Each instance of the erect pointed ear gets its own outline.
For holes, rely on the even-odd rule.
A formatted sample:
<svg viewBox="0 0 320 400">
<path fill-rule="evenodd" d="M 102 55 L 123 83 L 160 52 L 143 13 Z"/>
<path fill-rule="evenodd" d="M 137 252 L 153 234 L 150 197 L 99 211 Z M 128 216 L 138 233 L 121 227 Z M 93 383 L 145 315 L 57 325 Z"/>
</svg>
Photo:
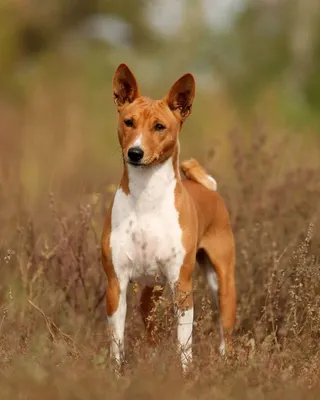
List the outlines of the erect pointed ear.
<svg viewBox="0 0 320 400">
<path fill-rule="evenodd" d="M 119 107 L 123 106 L 126 102 L 130 103 L 134 101 L 139 95 L 139 91 L 136 79 L 131 71 L 125 63 L 119 65 L 114 75 L 113 82 L 113 96 L 115 104 Z"/>
<path fill-rule="evenodd" d="M 187 73 L 174 83 L 166 97 L 166 100 L 169 107 L 177 116 L 183 122 L 191 113 L 192 106 L 195 95 L 195 81 L 193 75 L 189 73 Z"/>
</svg>

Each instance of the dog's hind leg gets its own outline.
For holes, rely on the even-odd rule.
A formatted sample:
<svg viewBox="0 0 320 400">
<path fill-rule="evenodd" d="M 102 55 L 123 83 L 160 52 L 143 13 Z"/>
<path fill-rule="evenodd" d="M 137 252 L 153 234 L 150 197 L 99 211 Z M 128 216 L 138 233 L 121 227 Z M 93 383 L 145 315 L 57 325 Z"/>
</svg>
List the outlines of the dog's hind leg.
<svg viewBox="0 0 320 400">
<path fill-rule="evenodd" d="M 204 269 L 213 300 L 219 308 L 220 312 L 220 353 L 224 356 L 226 349 L 226 344 L 231 347 L 231 337 L 235 322 L 236 310 L 236 295 L 234 271 L 235 257 L 234 242 L 232 232 L 227 231 L 217 234 L 209 234 L 205 237 L 201 246 L 203 250 L 199 253 L 198 262 Z"/>
<path fill-rule="evenodd" d="M 205 275 L 210 293 L 210 297 L 213 304 L 217 309 L 219 313 L 219 332 L 220 340 L 219 351 L 221 355 L 225 355 L 225 342 L 224 335 L 219 308 L 219 300 L 218 295 L 219 287 L 217 275 L 215 271 L 213 266 L 204 250 L 200 250 L 197 256 L 197 260 L 202 270 Z"/>
</svg>

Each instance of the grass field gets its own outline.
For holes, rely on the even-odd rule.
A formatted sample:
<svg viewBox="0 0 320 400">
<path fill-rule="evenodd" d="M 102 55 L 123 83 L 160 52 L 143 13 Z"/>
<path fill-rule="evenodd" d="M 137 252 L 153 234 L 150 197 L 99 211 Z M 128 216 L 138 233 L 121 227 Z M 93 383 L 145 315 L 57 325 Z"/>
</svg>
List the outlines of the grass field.
<svg viewBox="0 0 320 400">
<path fill-rule="evenodd" d="M 243 122 L 222 98 L 209 100 L 209 94 L 200 93 L 192 115 L 181 136 L 182 157 L 196 156 L 217 180 L 219 190 L 227 202 L 234 228 L 237 250 L 236 279 L 238 296 L 236 329 L 234 333 L 235 353 L 223 361 L 218 354 L 218 328 L 216 311 L 212 312 L 206 284 L 199 270 L 196 271 L 195 294 L 194 363 L 187 380 L 181 377 L 174 342 L 175 331 L 170 308 L 170 297 L 165 293 L 156 314 L 159 327 L 159 350 L 154 359 L 149 359 L 136 299 L 137 286 L 130 287 L 126 334 L 127 358 L 123 377 L 116 379 L 108 360 L 108 338 L 104 296 L 105 280 L 100 259 L 100 236 L 107 204 L 121 171 L 120 155 L 116 139 L 116 114 L 111 101 L 109 80 L 98 91 L 99 81 L 91 91 L 72 80 L 52 79 L 50 85 L 47 76 L 28 87 L 28 99 L 19 110 L 1 104 L 1 128 L 10 134 L 1 150 L 0 273 L 0 383 L 1 399 L 183 399 L 241 399 L 316 398 L 320 387 L 320 233 L 319 229 L 320 163 L 319 140 L 302 129 L 298 132 L 271 124 L 267 108 L 258 108 L 255 122 Z M 79 80 L 85 83 L 83 76 L 101 74 L 103 66 L 97 71 L 83 71 Z"/>
</svg>

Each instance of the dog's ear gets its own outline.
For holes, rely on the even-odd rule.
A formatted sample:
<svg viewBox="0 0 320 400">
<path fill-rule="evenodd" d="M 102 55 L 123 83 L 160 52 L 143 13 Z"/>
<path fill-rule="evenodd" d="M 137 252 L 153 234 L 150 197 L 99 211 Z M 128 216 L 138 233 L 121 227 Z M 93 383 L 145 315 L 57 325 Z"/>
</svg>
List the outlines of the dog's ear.
<svg viewBox="0 0 320 400">
<path fill-rule="evenodd" d="M 123 106 L 126 102 L 130 103 L 134 101 L 139 95 L 139 91 L 136 79 L 132 72 L 126 64 L 120 64 L 116 70 L 114 75 L 113 82 L 113 96 L 115 104 L 119 107 Z"/>
<path fill-rule="evenodd" d="M 184 121 L 191 113 L 192 106 L 195 95 L 195 81 L 193 75 L 189 73 L 184 75 L 174 83 L 165 99 L 169 107 L 180 120 Z"/>
</svg>

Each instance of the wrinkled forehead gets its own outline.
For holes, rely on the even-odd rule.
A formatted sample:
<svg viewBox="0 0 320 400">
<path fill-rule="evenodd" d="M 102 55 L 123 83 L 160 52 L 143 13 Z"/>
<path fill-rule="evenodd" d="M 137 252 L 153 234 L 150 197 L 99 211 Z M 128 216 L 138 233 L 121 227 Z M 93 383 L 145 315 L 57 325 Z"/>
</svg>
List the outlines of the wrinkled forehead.
<svg viewBox="0 0 320 400">
<path fill-rule="evenodd" d="M 178 122 L 177 120 L 169 108 L 167 104 L 164 100 L 155 100 L 145 97 L 139 97 L 133 102 L 125 106 L 121 112 L 121 115 L 125 118 L 132 118 L 139 124 L 148 121 L 155 122 L 155 121 L 169 124 Z"/>
</svg>

